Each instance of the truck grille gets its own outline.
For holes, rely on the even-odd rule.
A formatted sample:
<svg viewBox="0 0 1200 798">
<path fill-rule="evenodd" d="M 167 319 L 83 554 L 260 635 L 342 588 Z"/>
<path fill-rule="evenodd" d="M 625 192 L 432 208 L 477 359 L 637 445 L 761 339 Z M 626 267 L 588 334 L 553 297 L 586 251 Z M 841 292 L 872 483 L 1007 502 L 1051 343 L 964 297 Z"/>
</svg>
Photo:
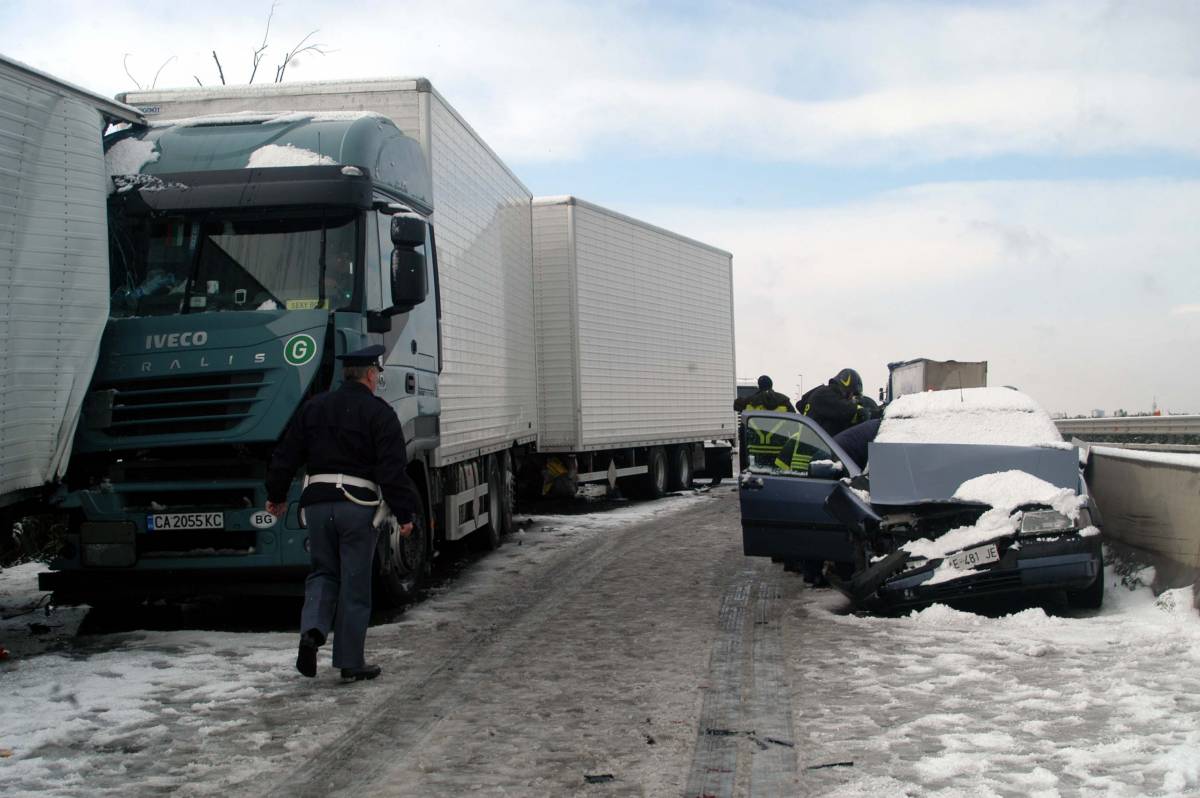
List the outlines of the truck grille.
<svg viewBox="0 0 1200 798">
<path fill-rule="evenodd" d="M 265 372 L 260 371 L 123 381 L 109 385 L 98 392 L 103 398 L 93 397 L 92 408 L 100 405 L 110 412 L 97 426 L 115 438 L 162 434 L 180 434 L 228 431 L 251 416 L 254 404 L 260 401 L 263 390 L 269 386 Z"/>
</svg>

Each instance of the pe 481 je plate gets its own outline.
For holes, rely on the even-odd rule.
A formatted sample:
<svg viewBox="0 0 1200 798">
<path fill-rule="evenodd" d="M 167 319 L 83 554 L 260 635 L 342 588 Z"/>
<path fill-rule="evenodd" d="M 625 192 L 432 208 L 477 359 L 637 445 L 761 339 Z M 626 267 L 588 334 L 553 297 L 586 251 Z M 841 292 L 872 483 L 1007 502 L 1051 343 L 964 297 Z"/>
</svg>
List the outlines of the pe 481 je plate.
<svg viewBox="0 0 1200 798">
<path fill-rule="evenodd" d="M 997 546 L 994 542 L 983 546 L 965 550 L 949 556 L 943 561 L 956 570 L 969 570 L 982 565 L 1000 560 Z"/>
<path fill-rule="evenodd" d="M 224 516 L 222 512 L 209 512 L 207 513 L 183 513 L 153 514 L 147 516 L 147 531 L 182 530 L 201 530 L 224 529 Z"/>
</svg>

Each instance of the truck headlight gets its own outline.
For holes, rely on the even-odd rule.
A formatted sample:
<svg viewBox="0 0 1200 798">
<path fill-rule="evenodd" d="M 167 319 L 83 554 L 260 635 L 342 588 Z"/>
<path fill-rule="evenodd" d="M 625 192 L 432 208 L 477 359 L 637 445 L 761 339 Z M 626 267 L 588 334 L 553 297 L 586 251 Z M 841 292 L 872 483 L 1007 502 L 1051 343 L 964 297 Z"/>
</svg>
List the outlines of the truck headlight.
<svg viewBox="0 0 1200 798">
<path fill-rule="evenodd" d="M 1040 511 L 1028 511 L 1022 514 L 1020 525 L 1020 536 L 1035 536 L 1048 533 L 1059 532 L 1074 529 L 1076 525 L 1070 518 L 1054 510 L 1044 510 Z"/>
</svg>

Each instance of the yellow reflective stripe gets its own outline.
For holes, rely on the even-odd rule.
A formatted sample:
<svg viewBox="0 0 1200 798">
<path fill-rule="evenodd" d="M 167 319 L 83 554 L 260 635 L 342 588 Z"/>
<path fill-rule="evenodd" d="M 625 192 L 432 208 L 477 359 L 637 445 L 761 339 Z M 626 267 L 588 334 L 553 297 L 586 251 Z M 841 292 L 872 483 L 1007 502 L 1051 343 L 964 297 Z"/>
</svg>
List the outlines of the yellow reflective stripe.
<svg viewBox="0 0 1200 798">
<path fill-rule="evenodd" d="M 793 455 L 791 466 L 791 470 L 796 471 L 808 471 L 812 459 L 811 455 Z"/>
</svg>

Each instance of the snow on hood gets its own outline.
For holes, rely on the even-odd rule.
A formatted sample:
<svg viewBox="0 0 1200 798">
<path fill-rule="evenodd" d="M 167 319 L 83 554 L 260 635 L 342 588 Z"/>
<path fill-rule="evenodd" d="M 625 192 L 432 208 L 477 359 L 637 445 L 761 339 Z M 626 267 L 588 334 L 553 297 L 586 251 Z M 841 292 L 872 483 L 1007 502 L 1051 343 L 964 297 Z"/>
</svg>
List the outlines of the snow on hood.
<svg viewBox="0 0 1200 798">
<path fill-rule="evenodd" d="M 247 164 L 248 168 L 288 167 L 296 166 L 333 165 L 338 162 L 331 158 L 306 149 L 289 145 L 268 144 L 254 151 L 251 155 Z"/>
<path fill-rule="evenodd" d="M 1053 422 L 1034 400 L 1022 393 L 1008 388 L 970 388 L 924 392 L 901 396 L 887 406 L 876 441 L 891 443 L 945 443 L 1067 447 Z"/>
<path fill-rule="evenodd" d="M 921 539 L 906 543 L 900 547 L 914 556 L 930 559 L 942 558 L 952 553 L 1016 533 L 1021 514 L 1012 512 L 1021 505 L 1046 505 L 1074 520 L 1079 517 L 1079 508 L 1083 499 L 1072 490 L 1058 487 L 1025 472 L 1011 470 L 977 477 L 966 481 L 955 492 L 954 499 L 988 504 L 991 508 L 982 514 L 974 525 L 955 528 L 942 535 L 935 540 Z"/>
<path fill-rule="evenodd" d="M 134 175 L 139 173 L 146 164 L 157 161 L 160 155 L 156 148 L 155 142 L 136 138 L 126 138 L 118 141 L 111 146 L 105 154 L 105 161 L 110 194 L 116 189 L 111 178 L 120 175 Z"/>
</svg>

